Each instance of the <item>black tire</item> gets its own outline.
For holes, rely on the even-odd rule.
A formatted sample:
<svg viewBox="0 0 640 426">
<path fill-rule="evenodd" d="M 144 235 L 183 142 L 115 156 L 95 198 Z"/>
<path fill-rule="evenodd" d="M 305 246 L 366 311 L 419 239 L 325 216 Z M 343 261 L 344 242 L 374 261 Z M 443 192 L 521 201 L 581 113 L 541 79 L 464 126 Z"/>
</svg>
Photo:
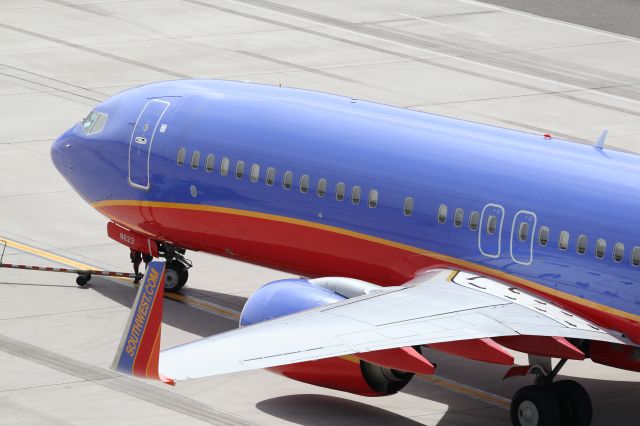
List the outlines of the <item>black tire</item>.
<svg viewBox="0 0 640 426">
<path fill-rule="evenodd" d="M 564 380 L 553 383 L 553 387 L 555 395 L 560 407 L 562 418 L 562 424 L 568 426 L 590 426 L 592 419 L 592 404 L 589 396 L 586 390 L 578 382 L 571 380 Z"/>
<path fill-rule="evenodd" d="M 91 277 L 90 275 L 78 275 L 78 277 L 76 279 L 76 284 L 79 286 L 84 287 L 89 281 Z"/>
<path fill-rule="evenodd" d="M 513 426 L 558 426 L 562 425 L 559 405 L 555 397 L 553 390 L 550 386 L 527 386 L 517 391 L 512 399 L 510 411 L 511 418 Z"/>
<path fill-rule="evenodd" d="M 180 290 L 186 283 L 188 279 L 188 272 L 187 268 L 184 264 L 176 260 L 172 260 L 167 262 L 165 268 L 165 279 L 164 290 L 167 292 L 176 292 Z"/>
</svg>

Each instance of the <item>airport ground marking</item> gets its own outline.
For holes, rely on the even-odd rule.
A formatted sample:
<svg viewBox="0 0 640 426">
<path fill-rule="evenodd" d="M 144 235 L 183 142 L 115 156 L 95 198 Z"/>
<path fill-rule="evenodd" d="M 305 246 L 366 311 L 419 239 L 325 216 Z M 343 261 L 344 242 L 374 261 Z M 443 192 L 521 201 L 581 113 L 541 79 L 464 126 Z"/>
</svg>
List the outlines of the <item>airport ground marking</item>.
<svg viewBox="0 0 640 426">
<path fill-rule="evenodd" d="M 52 253 L 45 250 L 12 240 L 0 236 L 0 242 L 4 242 L 6 246 L 61 264 L 85 270 L 102 270 L 102 268 L 82 263 L 75 260 Z M 237 321 L 241 313 L 216 304 L 192 297 L 187 295 L 175 293 L 165 293 L 165 297 L 172 300 L 198 308 L 233 321 Z M 121 283 L 134 288 L 138 287 L 132 283 L 130 279 L 122 278 L 113 279 L 112 277 L 111 281 Z"/>
</svg>

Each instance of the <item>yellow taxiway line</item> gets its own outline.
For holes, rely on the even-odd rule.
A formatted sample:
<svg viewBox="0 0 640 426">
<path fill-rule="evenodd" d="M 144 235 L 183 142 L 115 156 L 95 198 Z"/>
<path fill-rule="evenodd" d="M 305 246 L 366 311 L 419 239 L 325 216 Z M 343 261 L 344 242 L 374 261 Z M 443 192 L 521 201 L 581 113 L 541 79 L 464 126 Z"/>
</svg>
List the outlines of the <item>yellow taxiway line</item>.
<svg viewBox="0 0 640 426">
<path fill-rule="evenodd" d="M 84 270 L 102 270 L 102 268 L 82 263 L 44 250 L 2 237 L 0 237 L 0 244 L 4 243 L 9 247 L 41 257 L 61 264 Z M 175 293 L 165 293 L 166 298 L 198 308 L 235 321 L 239 320 L 240 313 L 226 308 L 222 306 L 199 299 L 187 295 Z M 116 279 L 133 287 L 138 287 L 133 283 L 131 279 L 105 276 L 104 278 Z"/>
<path fill-rule="evenodd" d="M 1 237 L 0 238 L 0 243 L 4 243 L 8 247 L 14 248 L 24 252 L 27 252 L 46 259 L 79 269 L 88 270 L 97 270 L 102 269 L 93 266 L 84 264 L 65 257 L 60 256 L 44 250 L 40 249 Z"/>
<path fill-rule="evenodd" d="M 417 376 L 428 383 L 456 393 L 464 395 L 481 401 L 490 405 L 505 409 L 509 409 L 510 403 L 509 399 L 448 379 L 433 375 L 418 374 Z M 225 318 L 236 321 L 239 320 L 240 312 L 209 302 L 187 295 L 175 293 L 165 293 L 165 297 L 178 302 L 183 303 Z M 31 246 L 4 238 L 0 236 L 0 243 L 3 242 L 9 247 L 41 257 L 65 265 L 71 266 L 80 269 L 87 269 L 100 270 L 101 268 L 86 264 Z M 130 279 L 122 278 L 116 278 L 117 280 L 133 287 L 137 287 Z M 351 361 L 359 362 L 359 357 L 351 355 L 342 357 Z M 112 279 L 115 277 L 103 277 Z"/>
</svg>

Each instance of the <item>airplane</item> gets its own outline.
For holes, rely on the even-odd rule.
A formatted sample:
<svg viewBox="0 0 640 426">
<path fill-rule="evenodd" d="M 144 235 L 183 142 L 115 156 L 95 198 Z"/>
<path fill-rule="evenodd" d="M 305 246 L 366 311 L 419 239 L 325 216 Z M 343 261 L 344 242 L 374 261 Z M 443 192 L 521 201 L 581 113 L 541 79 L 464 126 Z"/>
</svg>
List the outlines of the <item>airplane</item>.
<svg viewBox="0 0 640 426">
<path fill-rule="evenodd" d="M 516 391 L 509 412 L 513 425 L 589 425 L 593 412 L 587 391 L 574 380 L 554 380 L 567 361 L 589 358 L 594 362 L 640 372 L 640 199 L 634 196 L 640 184 L 640 163 L 636 155 L 604 147 L 604 134 L 594 146 L 314 91 L 245 82 L 210 80 L 178 80 L 149 84 L 124 91 L 105 100 L 52 144 L 51 157 L 56 168 L 87 203 L 108 218 L 107 235 L 130 248 L 163 260 L 150 262 L 114 365 L 122 371 L 168 382 L 263 367 L 295 380 L 361 395 L 379 396 L 397 393 L 417 373 L 433 373 L 435 366 L 420 353 L 422 347 L 481 361 L 514 365 L 511 349 L 529 354 L 530 366 L 513 366 L 506 375 L 532 375 L 534 384 Z M 179 291 L 189 278 L 186 250 L 205 252 L 296 274 L 302 277 L 266 283 L 247 300 L 238 329 L 159 352 L 161 308 L 149 308 L 166 291 Z"/>
</svg>

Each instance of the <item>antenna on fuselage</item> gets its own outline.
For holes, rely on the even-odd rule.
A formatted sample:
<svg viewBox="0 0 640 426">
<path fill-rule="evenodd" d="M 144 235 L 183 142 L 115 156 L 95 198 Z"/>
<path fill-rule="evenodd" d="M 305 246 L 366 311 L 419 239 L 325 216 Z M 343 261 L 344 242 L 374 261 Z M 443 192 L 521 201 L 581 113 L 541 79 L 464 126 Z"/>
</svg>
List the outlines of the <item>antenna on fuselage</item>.
<svg viewBox="0 0 640 426">
<path fill-rule="evenodd" d="M 603 149 L 606 138 L 608 134 L 608 130 L 606 129 L 605 128 L 593 146 L 598 149 Z"/>
</svg>

